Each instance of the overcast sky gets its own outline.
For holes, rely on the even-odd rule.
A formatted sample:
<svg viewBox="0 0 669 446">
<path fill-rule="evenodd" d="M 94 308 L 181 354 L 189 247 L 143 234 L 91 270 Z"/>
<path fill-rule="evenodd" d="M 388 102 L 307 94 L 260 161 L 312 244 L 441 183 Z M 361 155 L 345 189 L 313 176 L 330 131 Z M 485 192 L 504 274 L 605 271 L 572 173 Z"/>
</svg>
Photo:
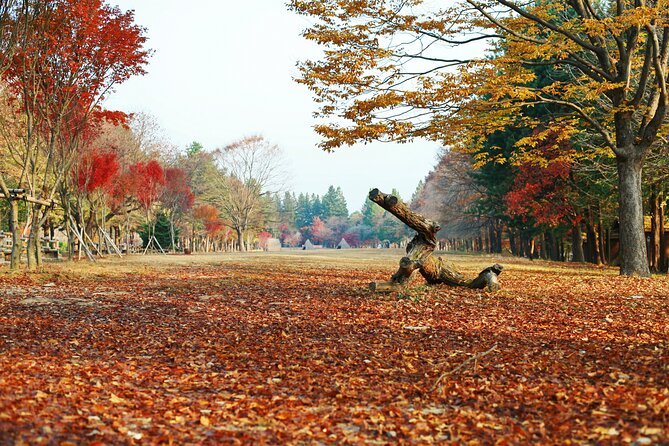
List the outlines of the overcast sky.
<svg viewBox="0 0 669 446">
<path fill-rule="evenodd" d="M 287 188 L 296 192 L 325 193 L 329 185 L 342 186 L 350 211 L 359 210 L 369 189 L 375 187 L 388 192 L 394 187 L 407 199 L 436 162 L 438 144 L 424 141 L 401 145 L 380 143 L 343 148 L 334 153 L 326 153 L 317 148 L 319 137 L 313 130 L 315 105 L 308 90 L 292 80 L 297 76 L 296 61 L 318 56 L 318 49 L 299 35 L 309 24 L 306 19 L 287 11 L 284 0 L 248 0 L 237 2 L 214 0 L 191 0 L 186 7 L 181 0 L 109 0 L 124 10 L 135 9 L 137 23 L 147 28 L 148 47 L 154 50 L 146 76 L 134 78 L 119 86 L 104 105 L 108 108 L 132 112 L 143 111 L 154 115 L 170 141 L 184 149 L 192 140 L 202 143 L 207 150 L 221 147 L 245 136 L 260 134 L 283 149 L 286 156 L 289 175 Z"/>
</svg>

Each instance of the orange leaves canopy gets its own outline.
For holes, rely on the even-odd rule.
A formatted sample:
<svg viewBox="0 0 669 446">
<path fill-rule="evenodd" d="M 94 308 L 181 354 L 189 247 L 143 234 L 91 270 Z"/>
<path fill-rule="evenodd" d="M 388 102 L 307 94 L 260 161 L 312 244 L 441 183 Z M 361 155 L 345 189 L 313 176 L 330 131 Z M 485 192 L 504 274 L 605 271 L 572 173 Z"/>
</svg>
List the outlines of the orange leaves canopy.
<svg viewBox="0 0 669 446">
<path fill-rule="evenodd" d="M 315 128 L 324 138 L 321 147 L 327 150 L 373 139 L 407 141 L 417 137 L 426 137 L 471 151 L 479 149 L 491 133 L 512 126 L 534 127 L 540 122 L 522 111 L 540 104 L 551 104 L 562 107 L 561 113 L 550 118 L 564 125 L 596 132 L 599 143 L 620 154 L 622 142 L 614 125 L 614 117 L 622 113 L 637 113 L 649 117 L 635 129 L 637 136 L 648 144 L 652 143 L 669 104 L 666 91 L 667 67 L 666 49 L 669 44 L 669 8 L 664 0 L 654 1 L 643 7 L 627 2 L 618 2 L 618 8 L 603 9 L 591 1 L 522 3 L 509 0 L 469 1 L 439 11 L 430 3 L 417 0 L 408 2 L 364 0 L 349 2 L 318 0 L 292 2 L 292 10 L 316 19 L 316 24 L 304 32 L 304 36 L 325 47 L 321 60 L 303 62 L 299 81 L 311 89 L 321 107 L 318 115 L 329 121 Z M 537 83 L 536 68 L 544 66 L 556 70 L 551 82 Z M 660 98 L 660 107 L 651 97 Z"/>
</svg>

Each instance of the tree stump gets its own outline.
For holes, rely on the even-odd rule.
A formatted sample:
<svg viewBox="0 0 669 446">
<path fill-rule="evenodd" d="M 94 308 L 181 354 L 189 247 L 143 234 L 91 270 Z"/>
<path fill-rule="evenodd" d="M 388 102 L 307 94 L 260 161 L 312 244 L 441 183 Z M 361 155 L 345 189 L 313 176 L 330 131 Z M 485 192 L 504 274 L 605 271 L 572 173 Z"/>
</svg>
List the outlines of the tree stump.
<svg viewBox="0 0 669 446">
<path fill-rule="evenodd" d="M 432 255 L 437 245 L 436 235 L 440 228 L 439 224 L 424 217 L 412 211 L 395 196 L 385 194 L 374 188 L 369 194 L 370 200 L 374 202 L 393 215 L 412 229 L 416 231 L 416 235 L 409 243 L 406 249 L 407 255 L 400 260 L 398 269 L 392 276 L 390 282 L 373 282 L 369 285 L 371 290 L 381 292 L 394 290 L 409 280 L 416 271 L 422 275 L 428 284 L 445 284 L 489 291 L 497 291 L 501 288 L 497 276 L 504 270 L 501 265 L 495 264 L 481 271 L 475 279 L 467 279 L 463 274 L 456 270 L 455 266 L 441 258 Z"/>
</svg>

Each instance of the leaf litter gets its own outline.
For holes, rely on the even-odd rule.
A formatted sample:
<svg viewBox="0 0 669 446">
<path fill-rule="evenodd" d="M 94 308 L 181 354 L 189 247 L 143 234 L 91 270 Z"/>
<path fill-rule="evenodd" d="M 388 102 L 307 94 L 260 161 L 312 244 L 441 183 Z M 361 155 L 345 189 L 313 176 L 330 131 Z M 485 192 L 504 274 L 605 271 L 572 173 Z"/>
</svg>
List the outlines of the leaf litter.
<svg viewBox="0 0 669 446">
<path fill-rule="evenodd" d="M 666 280 L 623 278 L 588 269 L 578 272 L 510 268 L 503 278 L 503 291 L 490 295 L 473 290 L 421 286 L 411 299 L 376 295 L 366 290 L 366 283 L 388 274 L 384 268 L 337 267 L 239 262 L 166 266 L 132 275 L 117 273 L 56 278 L 47 288 L 24 276 L 0 276 L 0 315 L 0 444 L 315 444 L 390 444 L 517 444 L 521 443 L 632 444 L 662 444 L 669 441 L 669 285 Z"/>
</svg>

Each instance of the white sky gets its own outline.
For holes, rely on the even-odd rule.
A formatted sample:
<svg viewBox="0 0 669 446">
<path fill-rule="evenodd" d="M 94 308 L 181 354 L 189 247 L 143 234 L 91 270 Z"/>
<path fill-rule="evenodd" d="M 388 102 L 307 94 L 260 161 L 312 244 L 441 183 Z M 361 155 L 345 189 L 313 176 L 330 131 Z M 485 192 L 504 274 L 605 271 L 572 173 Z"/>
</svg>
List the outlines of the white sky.
<svg viewBox="0 0 669 446">
<path fill-rule="evenodd" d="M 249 135 L 260 134 L 283 149 L 286 155 L 288 176 L 287 188 L 296 192 L 316 193 L 322 196 L 330 185 L 342 186 L 350 212 L 360 209 L 369 190 L 375 186 L 387 192 L 396 187 L 404 198 L 409 199 L 417 184 L 435 164 L 439 144 L 422 141 L 401 145 L 379 143 L 342 148 L 334 153 L 325 153 L 316 147 L 319 137 L 312 129 L 316 107 L 308 90 L 292 80 L 298 75 L 295 62 L 319 55 L 317 48 L 299 35 L 309 24 L 306 18 L 295 15 L 286 9 L 284 0 L 247 0 L 236 2 L 221 0 L 190 0 L 187 7 L 178 0 L 108 0 L 124 10 L 135 9 L 137 23 L 147 28 L 148 47 L 155 51 L 145 76 L 134 78 L 119 86 L 106 102 L 104 107 L 129 112 L 145 111 L 155 116 L 171 142 L 184 149 L 192 140 L 202 143 L 207 150 L 220 147 Z"/>
</svg>

